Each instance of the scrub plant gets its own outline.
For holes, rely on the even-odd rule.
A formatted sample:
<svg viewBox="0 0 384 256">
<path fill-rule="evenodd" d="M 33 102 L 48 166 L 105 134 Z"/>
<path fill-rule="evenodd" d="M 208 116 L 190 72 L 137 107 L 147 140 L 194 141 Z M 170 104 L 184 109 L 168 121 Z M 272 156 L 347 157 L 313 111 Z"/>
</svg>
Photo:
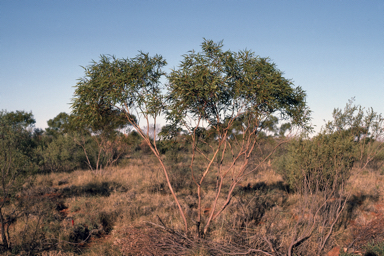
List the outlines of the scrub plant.
<svg viewBox="0 0 384 256">
<path fill-rule="evenodd" d="M 342 213 L 351 195 L 351 191 L 346 188 L 353 168 L 360 172 L 383 151 L 384 119 L 370 108 L 367 112 L 360 106 L 353 105 L 353 99 L 348 102 L 343 110 L 335 109 L 333 113 L 333 119 L 327 123 L 320 133 L 311 138 L 305 133 L 299 138 L 293 139 L 289 146 L 284 162 L 285 169 L 284 174 L 292 190 L 302 198 L 297 203 L 295 219 L 290 230 L 286 236 L 291 238 L 286 248 L 279 248 L 289 256 L 296 254 L 302 254 L 321 255 L 329 242 Z M 270 239 L 271 250 L 277 250 Z"/>
<path fill-rule="evenodd" d="M 31 151 L 28 142 L 31 135 L 31 129 L 30 129 L 35 122 L 31 113 L 17 112 L 16 113 L 12 112 L 0 111 L 0 218 L 2 246 L 5 249 L 10 251 L 12 247 L 10 240 L 9 228 L 18 216 L 19 208 L 7 213 L 5 207 L 15 200 L 17 193 L 21 191 L 25 178 L 31 175 L 35 168 L 33 163 L 29 154 Z"/>
</svg>

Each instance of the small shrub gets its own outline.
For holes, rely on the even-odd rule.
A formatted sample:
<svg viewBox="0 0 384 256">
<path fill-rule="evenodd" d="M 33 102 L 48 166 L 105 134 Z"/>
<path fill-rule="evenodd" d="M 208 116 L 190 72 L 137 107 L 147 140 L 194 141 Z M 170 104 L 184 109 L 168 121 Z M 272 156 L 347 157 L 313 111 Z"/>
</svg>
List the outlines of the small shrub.
<svg viewBox="0 0 384 256">
<path fill-rule="evenodd" d="M 113 230 L 114 223 L 116 218 L 113 214 L 107 213 L 103 211 L 98 214 L 98 219 L 102 226 L 105 233 L 106 231 L 107 235 L 109 232 Z"/>
<path fill-rule="evenodd" d="M 88 238 L 90 233 L 88 227 L 82 224 L 78 224 L 80 225 L 75 225 L 74 229 L 72 230 L 70 235 L 69 238 L 69 242 L 74 243 L 79 243 L 83 242 Z"/>
<path fill-rule="evenodd" d="M 352 136 L 343 136 L 339 133 L 330 134 L 322 133 L 311 139 L 304 139 L 292 140 L 286 161 L 286 171 L 285 176 L 291 187 L 297 191 L 301 191 L 301 187 L 305 182 L 310 182 L 312 186 L 316 186 L 321 190 L 335 186 L 337 187 L 349 177 L 351 170 L 356 159 L 355 155 L 354 140 Z M 315 189 L 315 187 L 310 188 Z"/>
<path fill-rule="evenodd" d="M 384 243 L 382 242 L 380 243 L 369 243 L 365 246 L 363 248 L 366 252 L 365 256 L 366 255 L 373 256 L 375 255 L 380 256 L 384 256 Z"/>
</svg>

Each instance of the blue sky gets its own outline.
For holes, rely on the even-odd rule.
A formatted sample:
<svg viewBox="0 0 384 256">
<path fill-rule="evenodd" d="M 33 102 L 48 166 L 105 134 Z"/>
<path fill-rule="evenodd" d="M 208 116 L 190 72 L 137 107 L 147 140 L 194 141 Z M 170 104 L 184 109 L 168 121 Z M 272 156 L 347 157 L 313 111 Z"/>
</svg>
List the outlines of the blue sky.
<svg viewBox="0 0 384 256">
<path fill-rule="evenodd" d="M 110 0 L 22 1 L 1 0 L 0 5 L 0 109 L 32 111 L 37 121 L 36 127 L 47 128 L 46 122 L 61 112 L 70 112 L 70 103 L 77 80 L 85 74 L 80 66 L 87 66 L 93 58 L 98 61 L 100 54 L 112 54 L 119 58 L 133 57 L 140 51 L 163 55 L 169 64 L 166 71 L 177 66 L 183 54 L 192 49 L 199 50 L 204 37 L 216 41 L 224 40 L 224 49 L 235 51 L 249 49 L 262 57 L 270 57 L 284 73 L 286 78 L 292 79 L 295 85 L 301 86 L 307 93 L 307 102 L 313 113 L 313 122 L 319 129 L 324 119 L 329 120 L 333 109 L 344 107 L 348 99 L 356 96 L 356 103 L 366 107 L 372 107 L 378 112 L 384 113 L 384 1 L 347 0 L 317 1 L 264 1 L 204 0 L 124 1 Z"/>
</svg>

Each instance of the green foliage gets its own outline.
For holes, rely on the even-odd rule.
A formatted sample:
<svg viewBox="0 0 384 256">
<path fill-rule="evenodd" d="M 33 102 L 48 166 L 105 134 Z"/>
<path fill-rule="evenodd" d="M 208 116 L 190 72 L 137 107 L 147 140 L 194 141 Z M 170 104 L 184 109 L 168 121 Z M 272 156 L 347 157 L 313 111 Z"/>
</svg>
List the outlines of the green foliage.
<svg viewBox="0 0 384 256">
<path fill-rule="evenodd" d="M 159 134 L 160 139 L 157 144 L 157 146 L 162 154 L 166 156 L 167 163 L 171 165 L 183 161 L 185 161 L 184 157 L 190 146 L 190 140 L 185 136 L 181 135 L 182 129 L 173 125 L 167 125 L 162 127 L 161 131 Z"/>
<path fill-rule="evenodd" d="M 22 115 L 21 112 L 12 112 L 0 111 L 0 154 L 1 182 L 0 197 L 4 199 L 10 196 L 14 196 L 17 190 L 20 189 L 20 185 L 23 179 L 35 169 L 34 165 L 31 160 L 30 151 L 30 146 L 31 132 L 26 129 L 35 122 L 31 122 L 32 117 L 30 113 L 26 122 L 25 118 L 19 119 Z"/>
<path fill-rule="evenodd" d="M 66 171 L 72 171 L 77 168 L 86 168 L 86 165 L 84 164 L 85 158 L 84 152 L 80 146 L 76 144 L 74 137 L 79 134 L 89 135 L 89 131 L 83 130 L 75 126 L 74 117 L 75 116 L 62 112 L 52 119 L 47 121 L 48 127 L 39 136 L 38 145 L 33 152 L 36 156 L 40 171 L 44 172 L 53 171 L 57 172 Z"/>
<path fill-rule="evenodd" d="M 349 176 L 350 171 L 356 159 L 356 153 L 355 144 L 353 136 L 346 136 L 339 132 L 331 134 L 321 133 L 311 139 L 300 138 L 291 142 L 288 151 L 287 159 L 285 163 L 287 171 L 287 178 L 291 187 L 297 191 L 301 191 L 302 187 L 305 182 L 313 182 L 312 186 L 322 189 L 326 187 L 338 186 L 340 182 L 345 181 Z"/>
<path fill-rule="evenodd" d="M 68 134 L 62 134 L 64 135 L 59 135 L 55 138 L 48 144 L 44 150 L 40 151 L 42 157 L 44 162 L 44 169 L 57 172 L 66 171 L 71 171 L 77 168 L 82 167 L 82 163 L 85 159 L 84 154 L 79 146 L 77 146 L 73 139 L 73 137 Z"/>
<path fill-rule="evenodd" d="M 26 113 L 28 112 L 22 111 L 17 111 L 15 112 L 8 112 L 4 113 L 3 111 L 3 115 L 5 115 L 9 122 L 11 124 L 15 126 L 21 127 L 25 129 L 26 129 L 33 126 L 36 122 L 33 116 L 32 112 Z"/>
<path fill-rule="evenodd" d="M 128 120 L 132 123 L 136 123 L 136 119 L 129 110 L 131 108 L 139 110 L 145 115 L 154 116 L 158 116 L 162 109 L 162 97 L 159 79 L 164 73 L 160 70 L 166 63 L 161 56 L 157 55 L 149 58 L 148 54 L 141 53 L 134 58 L 130 59 L 118 59 L 114 57 L 102 55 L 99 62 L 92 61 L 92 65 L 85 68 L 85 76 L 77 83 L 72 104 L 73 113 L 77 116 L 80 123 L 92 127 L 96 130 L 112 123 L 120 125 Z"/>
<path fill-rule="evenodd" d="M 359 162 L 359 168 L 365 168 L 370 163 L 380 161 L 384 153 L 384 117 L 376 112 L 371 107 L 367 110 L 359 105 L 354 105 L 354 98 L 348 101 L 343 111 L 340 109 L 335 109 L 333 113 L 333 120 L 328 122 L 325 128 L 325 132 L 328 133 L 338 132 L 352 136 L 353 136 L 356 143 L 356 156 Z"/>
<path fill-rule="evenodd" d="M 162 127 L 160 133 L 159 132 L 159 137 L 163 140 L 170 140 L 175 138 L 180 135 L 180 134 L 182 130 L 180 127 L 176 127 L 175 125 L 166 125 Z"/>
<path fill-rule="evenodd" d="M 35 167 L 29 154 L 31 152 L 30 145 L 32 135 L 30 129 L 34 122 L 32 114 L 18 111 L 16 112 L 11 112 L 1 111 L 0 114 L 0 221 L 1 227 L 2 245 L 9 250 L 11 246 L 9 242 L 9 234 L 6 230 L 6 224 L 10 225 L 3 209 L 6 204 L 15 198 L 17 193 L 21 190 L 25 178 L 32 174 L 35 169 Z"/>
<path fill-rule="evenodd" d="M 47 129 L 46 127 L 46 134 L 49 135 L 56 136 L 59 134 L 63 135 L 72 131 L 75 130 L 72 123 L 73 116 L 71 116 L 64 112 L 61 112 L 54 118 L 47 121 L 48 127 Z"/>
<path fill-rule="evenodd" d="M 149 117 L 155 118 L 161 114 L 163 107 L 160 78 L 164 73 L 160 70 L 166 63 L 161 56 L 149 57 L 148 54 L 140 53 L 135 58 L 129 59 L 118 59 L 113 56 L 106 56 L 102 55 L 99 62 L 93 61 L 92 65 L 85 68 L 85 76 L 78 81 L 72 103 L 74 119 L 77 127 L 82 127 L 92 132 L 92 137 L 97 144 L 98 150 L 95 170 L 98 170 L 102 160 L 100 159 L 102 153 L 107 153 L 110 148 L 108 142 L 112 142 L 116 148 L 123 149 L 123 143 L 124 139 L 114 140 L 119 134 L 116 130 L 124 127 L 128 124 L 133 125 L 141 138 L 147 137 L 146 145 L 149 143 L 150 136 L 140 129 L 136 117 L 133 112 L 140 116 L 144 116 L 147 121 Z M 89 167 L 93 169 L 90 159 L 88 157 L 87 162 Z M 84 143 L 78 143 L 87 153 Z M 107 163 L 115 162 L 115 159 L 108 158 Z M 109 154 L 109 158 L 114 155 L 121 156 L 120 152 L 113 155 Z"/>
<path fill-rule="evenodd" d="M 366 256 L 367 254 L 372 255 L 383 256 L 384 254 L 384 242 L 380 242 L 382 243 L 368 243 L 363 249 L 367 252 Z"/>
<path fill-rule="evenodd" d="M 357 141 L 359 141 L 364 138 L 370 138 L 374 140 L 378 140 L 383 138 L 383 129 L 384 119 L 382 115 L 377 113 L 371 107 L 367 110 L 359 105 L 353 105 L 355 99 L 353 98 L 348 101 L 348 102 L 343 110 L 338 108 L 333 110 L 333 120 L 328 122 L 325 127 L 325 132 L 330 133 L 337 131 L 343 131 L 344 133 L 348 133 L 354 136 Z"/>
<path fill-rule="evenodd" d="M 370 162 L 381 157 L 384 147 L 382 141 L 384 133 L 384 120 L 382 116 L 371 109 L 366 111 L 360 106 L 353 105 L 353 99 L 348 101 L 344 110 L 336 109 L 333 112 L 333 120 L 328 122 L 320 133 L 312 138 L 304 137 L 292 141 L 288 149 L 287 155 L 282 157 L 280 166 L 285 166 L 286 174 L 288 180 L 291 186 L 299 190 L 305 180 L 312 180 L 317 182 L 314 185 L 324 188 L 325 184 L 328 186 L 337 186 L 346 179 L 355 163 L 359 163 L 360 168 L 364 167 Z"/>
<path fill-rule="evenodd" d="M 353 167 L 360 171 L 381 154 L 383 147 L 383 128 L 384 120 L 381 115 L 376 113 L 371 109 L 365 112 L 363 107 L 354 105 L 351 99 L 343 110 L 335 109 L 333 113 L 333 120 L 328 122 L 320 133 L 312 138 L 305 135 L 300 138 L 292 140 L 288 148 L 286 155 L 281 162 L 285 170 L 284 174 L 292 189 L 300 195 L 303 199 L 298 206 L 301 216 L 308 212 L 313 215 L 313 220 L 304 222 L 302 217 L 297 220 L 297 225 L 301 227 L 301 235 L 294 235 L 299 238 L 292 245 L 300 244 L 302 238 L 309 235 L 318 241 L 322 241 L 317 254 L 320 254 L 335 228 L 337 228 L 336 224 L 349 199 L 351 192 L 345 189 Z M 329 228 L 327 233 L 321 232 L 317 233 L 313 232 L 316 228 L 323 231 L 325 227 Z"/>
<path fill-rule="evenodd" d="M 222 51 L 223 43 L 215 43 L 210 40 L 205 40 L 202 45 L 202 52 L 197 53 L 193 51 L 185 55 L 178 70 L 173 70 L 168 76 L 169 82 L 169 93 L 168 100 L 170 104 L 168 119 L 174 122 L 180 122 L 186 117 L 192 116 L 196 120 L 201 118 L 208 121 L 211 126 L 215 127 L 231 121 L 236 118 L 243 124 L 251 123 L 255 130 L 263 125 L 263 119 L 273 113 L 278 112 L 284 117 L 291 117 L 298 123 L 305 123 L 307 116 L 304 91 L 299 87 L 294 87 L 291 82 L 282 76 L 282 72 L 277 69 L 275 64 L 271 63 L 268 58 L 260 58 L 252 52 L 247 50 L 238 52 Z M 181 125 L 186 125 L 184 120 Z"/>
<path fill-rule="evenodd" d="M 165 155 L 167 164 L 170 165 L 176 164 L 182 162 L 184 163 L 190 161 L 189 157 L 188 156 L 190 145 L 186 145 L 185 141 L 173 140 L 170 140 L 166 141 L 162 141 L 158 143 L 158 147 L 161 153 Z"/>
<path fill-rule="evenodd" d="M 104 119 L 93 125 L 84 123 L 83 117 L 72 114 L 60 113 L 54 118 L 48 121 L 48 127 L 45 134 L 47 138 L 45 145 L 38 150 L 41 160 L 42 169 L 53 171 L 71 171 L 77 168 L 89 168 L 97 171 L 103 167 L 108 167 L 115 163 L 123 154 L 127 153 L 127 146 L 129 143 L 127 139 L 118 129 L 124 128 L 127 122 L 124 116 L 116 116 L 117 112 L 112 113 L 107 111 L 102 113 L 100 112 L 98 117 Z M 133 120 L 136 117 L 132 116 Z"/>
</svg>

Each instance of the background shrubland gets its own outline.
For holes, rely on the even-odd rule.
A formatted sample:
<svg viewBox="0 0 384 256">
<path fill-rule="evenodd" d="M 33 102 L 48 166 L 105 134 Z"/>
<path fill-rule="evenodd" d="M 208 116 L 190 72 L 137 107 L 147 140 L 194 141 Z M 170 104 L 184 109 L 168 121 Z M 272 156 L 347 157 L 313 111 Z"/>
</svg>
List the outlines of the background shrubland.
<svg viewBox="0 0 384 256">
<path fill-rule="evenodd" d="M 4 253 L 18 254 L 69 255 L 77 254 L 100 255 L 123 255 L 146 253 L 166 254 L 173 251 L 181 251 L 188 255 L 206 255 L 261 250 L 267 253 L 274 251 L 284 255 L 290 250 L 298 255 L 316 255 L 323 243 L 322 252 L 327 252 L 334 247 L 347 248 L 350 252 L 360 250 L 379 252 L 384 234 L 380 227 L 384 210 L 382 182 L 384 173 L 382 145 L 379 140 L 357 139 L 340 130 L 333 132 L 326 130 L 312 137 L 292 137 L 273 154 L 268 161 L 263 162 L 258 172 L 250 174 L 235 187 L 230 205 L 212 224 L 204 237 L 196 237 L 192 221 L 188 234 L 184 233 L 184 226 L 160 169 L 156 157 L 145 149 L 145 145 L 135 133 L 125 134 L 130 148 L 113 166 L 96 171 L 89 168 L 79 169 L 85 157 L 68 162 L 75 165 L 70 169 L 64 160 L 61 168 L 47 170 L 38 153 L 54 153 L 41 150 L 44 141 L 48 145 L 45 149 L 52 151 L 50 145 L 56 141 L 45 132 L 38 136 L 33 136 L 34 130 L 29 128 L 30 135 L 26 137 L 30 144 L 28 151 L 36 154 L 28 160 L 31 167 L 19 183 L 14 183 L 16 189 L 2 200 L 4 204 L 2 211 L 9 250 L 4 247 Z M 168 167 L 170 180 L 189 221 L 198 217 L 195 186 L 190 176 L 191 139 L 182 134 L 171 140 L 158 141 L 164 163 Z M 250 159 L 255 162 L 272 151 L 279 142 L 286 139 L 273 135 L 260 135 L 260 144 Z M 215 199 L 217 175 L 207 175 L 207 181 L 201 189 L 202 198 L 208 203 L 203 205 L 201 214 L 206 217 L 211 211 L 211 201 Z M 69 140 L 58 153 L 76 149 L 81 153 L 85 153 Z M 204 166 L 205 158 L 197 158 L 195 166 Z M 361 156 L 374 153 L 374 157 L 361 160 Z M 225 202 L 226 198 L 221 196 L 218 203 Z M 374 148 L 378 151 L 360 151 Z M 190 241 L 185 243 L 184 234 Z"/>
<path fill-rule="evenodd" d="M 35 129 L 33 114 L 21 111 L 0 113 L 0 170 L 0 195 L 1 251 L 4 255 L 259 255 L 323 255 L 327 253 L 383 255 L 384 247 L 384 191 L 381 185 L 384 178 L 384 120 L 381 114 L 354 104 L 351 99 L 344 109 L 334 109 L 333 119 L 326 123 L 319 133 L 314 134 L 309 124 L 310 114 L 305 102 L 305 92 L 285 78 L 268 59 L 261 58 L 248 51 L 233 52 L 222 50 L 223 44 L 205 40 L 199 53 L 191 52 L 184 56 L 180 67 L 167 75 L 168 86 L 161 85 L 160 78 L 166 74 L 161 69 L 167 62 L 159 55 L 152 57 L 142 53 L 130 60 L 104 56 L 85 69 L 85 74 L 76 87 L 72 114 L 61 113 L 49 121 L 47 130 Z M 168 123 L 161 127 L 158 123 L 159 116 L 165 117 Z"/>
</svg>

